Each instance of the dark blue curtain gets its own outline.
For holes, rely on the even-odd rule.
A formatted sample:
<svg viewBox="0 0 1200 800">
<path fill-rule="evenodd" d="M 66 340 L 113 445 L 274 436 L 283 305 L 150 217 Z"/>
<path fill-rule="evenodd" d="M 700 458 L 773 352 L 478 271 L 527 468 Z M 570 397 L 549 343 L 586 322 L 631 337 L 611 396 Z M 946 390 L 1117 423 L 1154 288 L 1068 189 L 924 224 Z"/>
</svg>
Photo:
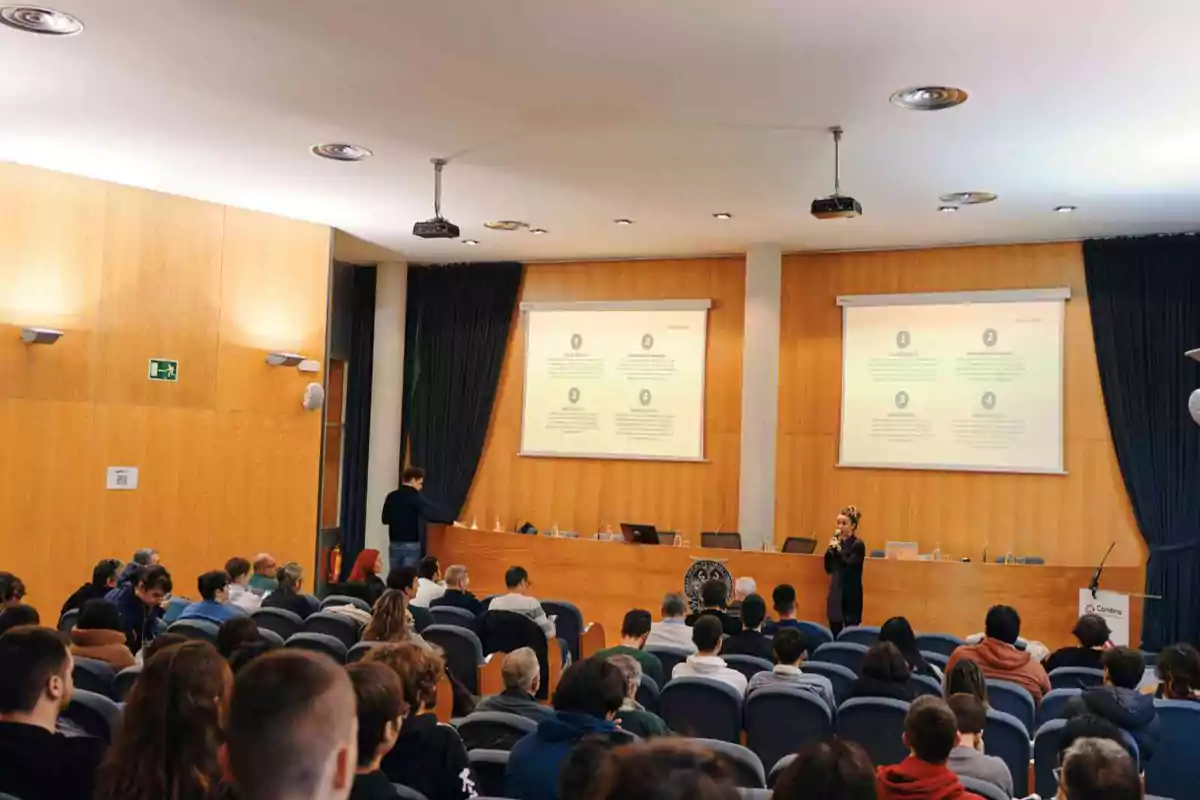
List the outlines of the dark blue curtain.
<svg viewBox="0 0 1200 800">
<path fill-rule="evenodd" d="M 522 264 L 508 262 L 420 267 L 410 267 L 408 275 L 405 346 L 404 383 L 400 459 L 402 468 L 409 464 L 426 469 L 425 494 L 437 506 L 446 520 L 456 518 L 465 502 L 475 474 L 488 429 L 523 273 Z"/>
<path fill-rule="evenodd" d="M 1158 236 L 1086 241 L 1083 246 L 1087 287 L 1098 365 L 1111 433 L 1123 480 L 1139 527 L 1149 549 L 1146 591 L 1164 599 L 1146 601 L 1142 635 L 1144 648 L 1155 650 L 1176 642 L 1200 640 L 1200 428 L 1191 420 L 1186 407 L 1189 394 L 1200 385 L 1200 365 L 1184 356 L 1185 351 L 1200 346 L 1200 239 L 1192 236 Z"/>
<path fill-rule="evenodd" d="M 367 478 L 373 369 L 374 325 L 377 271 L 375 267 L 358 267 L 353 269 L 346 291 L 349 296 L 344 306 L 347 312 L 348 344 L 341 497 L 341 534 L 342 566 L 340 579 L 346 581 L 359 552 L 365 547 Z"/>
</svg>

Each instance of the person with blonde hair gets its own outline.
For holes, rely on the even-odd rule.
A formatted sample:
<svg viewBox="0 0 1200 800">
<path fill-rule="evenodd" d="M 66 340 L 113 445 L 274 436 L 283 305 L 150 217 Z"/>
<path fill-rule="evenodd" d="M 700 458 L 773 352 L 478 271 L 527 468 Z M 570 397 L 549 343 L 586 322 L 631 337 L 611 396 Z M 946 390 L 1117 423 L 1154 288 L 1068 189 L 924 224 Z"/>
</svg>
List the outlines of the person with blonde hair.
<svg viewBox="0 0 1200 800">
<path fill-rule="evenodd" d="M 475 595 L 468 590 L 469 582 L 469 573 L 466 565 L 456 564 L 448 567 L 444 573 L 445 591 L 440 597 L 431 601 L 430 608 L 441 606 L 452 606 L 464 609 L 477 616 L 483 611 L 482 604 Z"/>
<path fill-rule="evenodd" d="M 421 644 L 425 644 L 424 640 L 416 633 L 412 616 L 408 610 L 408 601 L 404 592 L 393 589 L 385 591 L 373 607 L 371 620 L 360 638 L 364 641 L 393 642 L 414 641 Z"/>
</svg>

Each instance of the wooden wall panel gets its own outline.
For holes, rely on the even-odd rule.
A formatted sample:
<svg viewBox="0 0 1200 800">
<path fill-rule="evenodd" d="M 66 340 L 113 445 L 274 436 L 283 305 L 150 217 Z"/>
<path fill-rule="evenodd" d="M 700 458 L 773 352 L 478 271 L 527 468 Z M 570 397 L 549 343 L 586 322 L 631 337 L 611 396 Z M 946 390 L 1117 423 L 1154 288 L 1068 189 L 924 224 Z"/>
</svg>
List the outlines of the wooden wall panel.
<svg viewBox="0 0 1200 800">
<path fill-rule="evenodd" d="M 1145 553 L 1120 477 L 1108 429 L 1095 358 L 1080 246 L 1076 243 L 860 253 L 794 255 L 785 257 L 783 280 L 776 518 L 776 536 L 811 535 L 823 540 L 831 533 L 838 508 L 852 502 L 864 511 L 862 534 L 870 547 L 882 547 L 886 539 L 919 541 L 924 552 L 940 544 L 945 554 L 979 559 L 986 544 L 991 556 L 1008 552 L 1041 555 L 1054 564 L 1087 565 L 1099 560 L 1110 541 L 1117 542 L 1110 564 L 1134 566 L 1144 565 Z M 1066 305 L 1064 383 L 1066 476 L 1051 476 L 837 468 L 841 386 L 841 311 L 836 305 L 837 295 L 1058 287 L 1070 286 L 1073 298 Z"/>
<path fill-rule="evenodd" d="M 740 259 L 698 259 L 688 260 L 538 264 L 527 266 L 521 297 L 523 301 L 712 298 L 713 306 L 709 319 L 706 385 L 705 463 L 533 458 L 519 457 L 525 331 L 519 322 L 513 326 L 484 452 L 462 518 L 492 529 L 497 518 L 506 529 L 528 520 L 544 530 L 557 523 L 561 529 L 592 532 L 605 525 L 617 526 L 621 521 L 653 521 L 661 527 L 677 528 L 694 540 L 701 529 L 736 525 L 740 452 L 742 340 L 744 309 L 744 262 Z"/>
</svg>

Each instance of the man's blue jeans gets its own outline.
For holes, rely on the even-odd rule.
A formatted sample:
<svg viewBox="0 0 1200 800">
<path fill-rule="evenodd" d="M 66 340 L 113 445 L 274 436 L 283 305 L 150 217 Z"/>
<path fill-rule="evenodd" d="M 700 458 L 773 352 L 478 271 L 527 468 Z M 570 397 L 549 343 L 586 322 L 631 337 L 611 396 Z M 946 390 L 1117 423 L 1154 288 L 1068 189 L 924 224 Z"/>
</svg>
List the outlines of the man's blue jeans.
<svg viewBox="0 0 1200 800">
<path fill-rule="evenodd" d="M 392 542 L 389 544 L 390 570 L 405 566 L 411 566 L 416 568 L 420 560 L 420 542 Z"/>
</svg>

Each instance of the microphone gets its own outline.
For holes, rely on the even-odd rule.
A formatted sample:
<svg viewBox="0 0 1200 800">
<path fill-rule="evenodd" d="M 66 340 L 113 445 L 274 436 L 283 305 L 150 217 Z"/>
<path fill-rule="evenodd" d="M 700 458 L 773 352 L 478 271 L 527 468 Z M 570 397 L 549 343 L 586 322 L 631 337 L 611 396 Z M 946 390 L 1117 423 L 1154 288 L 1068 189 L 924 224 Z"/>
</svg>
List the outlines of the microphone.
<svg viewBox="0 0 1200 800">
<path fill-rule="evenodd" d="M 1089 584 L 1088 588 L 1091 593 L 1093 599 L 1096 599 L 1099 588 L 1100 578 L 1105 564 L 1108 558 L 1115 546 L 1115 540 L 1110 545 L 1104 556 L 1094 572 Z"/>
<path fill-rule="evenodd" d="M 988 562 L 988 556 L 987 552 L 990 541 L 985 541 L 985 544 L 983 548 L 982 563 L 987 564 Z"/>
</svg>

